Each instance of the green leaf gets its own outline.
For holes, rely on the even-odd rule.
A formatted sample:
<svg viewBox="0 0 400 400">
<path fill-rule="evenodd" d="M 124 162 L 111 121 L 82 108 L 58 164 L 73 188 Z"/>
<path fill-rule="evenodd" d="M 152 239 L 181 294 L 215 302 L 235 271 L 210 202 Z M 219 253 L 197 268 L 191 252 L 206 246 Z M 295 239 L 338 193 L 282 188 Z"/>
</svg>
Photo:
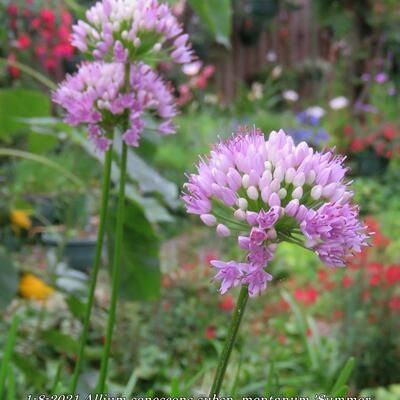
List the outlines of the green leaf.
<svg viewBox="0 0 400 400">
<path fill-rule="evenodd" d="M 85 313 L 85 306 L 83 302 L 75 296 L 71 295 L 66 300 L 69 309 L 72 314 L 75 318 L 80 319 L 84 317 Z"/>
<path fill-rule="evenodd" d="M 161 277 L 159 263 L 159 249 L 160 245 L 159 240 L 141 208 L 130 201 L 126 206 L 125 212 L 124 235 L 122 250 L 122 258 L 121 275 L 119 295 L 123 300 L 152 300 L 158 298 L 160 293 L 160 281 Z M 110 260 L 112 260 L 114 241 L 114 230 L 116 222 L 115 209 L 110 214 L 108 228 L 109 226 L 109 254 Z"/>
<path fill-rule="evenodd" d="M 347 361 L 340 373 L 331 391 L 333 396 L 337 396 L 341 394 L 342 392 L 343 387 L 347 384 L 355 365 L 355 361 L 354 357 L 350 357 Z"/>
<path fill-rule="evenodd" d="M 217 42 L 227 47 L 230 47 L 230 39 L 232 28 L 232 9 L 231 0 L 189 0 L 189 4 L 198 15 L 201 20 L 206 26 Z"/>
<path fill-rule="evenodd" d="M 23 89 L 2 89 L 0 92 L 0 138 L 6 141 L 10 141 L 13 135 L 24 130 L 28 130 L 27 126 L 20 118 L 41 117 L 46 117 L 50 115 L 50 102 L 49 97 L 38 91 Z"/>
<path fill-rule="evenodd" d="M 149 165 L 141 158 L 131 150 L 128 150 L 127 172 L 130 178 L 134 180 L 138 183 L 139 188 L 142 193 L 159 193 L 170 207 L 176 207 L 178 191 L 176 185 L 162 177 L 156 170 Z"/>
<path fill-rule="evenodd" d="M 13 263 L 11 259 L 8 255 L 4 253 L 0 253 L 0 310 L 4 310 L 16 295 L 18 288 L 18 275 Z"/>
<path fill-rule="evenodd" d="M 41 336 L 44 341 L 53 348 L 57 351 L 63 354 L 67 353 L 68 354 L 72 354 L 77 352 L 78 348 L 78 343 L 71 337 L 56 330 L 50 330 L 42 332 Z"/>
<path fill-rule="evenodd" d="M 0 398 L 3 398 L 3 394 L 5 382 L 7 377 L 7 373 L 10 366 L 11 359 L 13 355 L 15 342 L 16 340 L 19 322 L 19 318 L 18 318 L 17 314 L 14 314 L 11 326 L 7 336 L 7 338 L 3 354 L 1 362 L 0 373 Z"/>
<path fill-rule="evenodd" d="M 28 383 L 32 382 L 36 389 L 40 390 L 44 384 L 48 382 L 48 379 L 46 375 L 38 364 L 38 360 L 36 357 L 32 357 L 32 355 L 24 355 L 20 353 L 15 353 L 13 357 L 13 361 L 20 371 L 24 374 L 26 379 Z M 35 371 L 34 375 L 31 371 Z"/>
</svg>

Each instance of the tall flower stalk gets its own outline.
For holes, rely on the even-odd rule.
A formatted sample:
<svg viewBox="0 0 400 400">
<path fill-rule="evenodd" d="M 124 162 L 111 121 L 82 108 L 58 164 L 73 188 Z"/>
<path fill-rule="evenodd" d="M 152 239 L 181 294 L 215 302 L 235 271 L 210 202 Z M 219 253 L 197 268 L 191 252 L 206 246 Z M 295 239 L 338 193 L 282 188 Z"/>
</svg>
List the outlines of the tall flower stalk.
<svg viewBox="0 0 400 400">
<path fill-rule="evenodd" d="M 96 248 L 96 255 L 91 278 L 85 315 L 77 360 L 70 388 L 70 393 L 75 393 L 77 384 L 83 361 L 102 250 L 110 189 L 110 181 L 113 147 L 113 134 L 109 134 L 110 128 L 114 131 L 121 131 L 122 146 L 115 241 L 112 268 L 112 286 L 108 320 L 97 390 L 102 393 L 106 386 L 108 364 L 116 315 L 122 249 L 125 201 L 125 186 L 127 175 L 128 146 L 138 147 L 141 135 L 145 128 L 144 115 L 150 113 L 158 117 L 159 123 L 157 129 L 161 135 L 173 134 L 176 130 L 172 120 L 177 114 L 174 97 L 169 87 L 147 63 L 152 64 L 157 61 L 167 61 L 183 64 L 192 61 L 192 53 L 188 38 L 167 4 L 159 4 L 157 0 L 101 0 L 86 12 L 87 21 L 79 21 L 73 28 L 72 44 L 95 61 L 82 63 L 75 74 L 67 77 L 53 95 L 53 100 L 66 110 L 65 121 L 71 125 L 87 124 L 89 137 L 99 152 L 106 153 L 102 195 L 100 222 Z"/>
<path fill-rule="evenodd" d="M 85 346 L 89 330 L 91 313 L 93 305 L 98 273 L 101 261 L 104 240 L 110 189 L 112 163 L 113 155 L 113 148 L 111 144 L 106 153 L 104 165 L 101 201 L 99 226 L 97 236 L 95 257 L 91 274 L 89 287 L 88 299 L 86 307 L 78 353 L 73 375 L 69 389 L 69 393 L 75 393 L 84 355 Z M 111 133 L 111 141 L 113 138 L 113 133 Z"/>
<path fill-rule="evenodd" d="M 242 286 L 233 314 L 230 326 L 228 331 L 226 340 L 220 357 L 212 386 L 210 393 L 210 397 L 214 395 L 218 396 L 220 392 L 226 370 L 232 350 L 234 346 L 239 328 L 243 317 L 247 302 L 248 298 L 248 291 L 247 286 Z"/>
</svg>

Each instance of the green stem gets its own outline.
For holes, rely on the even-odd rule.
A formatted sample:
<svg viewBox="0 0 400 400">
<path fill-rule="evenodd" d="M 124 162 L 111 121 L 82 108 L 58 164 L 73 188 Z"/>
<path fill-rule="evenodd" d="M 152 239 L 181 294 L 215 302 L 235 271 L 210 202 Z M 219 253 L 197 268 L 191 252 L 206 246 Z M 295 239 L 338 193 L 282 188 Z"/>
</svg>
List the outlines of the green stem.
<svg viewBox="0 0 400 400">
<path fill-rule="evenodd" d="M 244 313 L 248 298 L 248 290 L 247 286 L 242 286 L 236 306 L 234 311 L 226 340 L 219 361 L 210 394 L 210 398 L 213 394 L 214 395 L 218 396 L 221 388 L 226 369 L 228 364 L 229 358 L 233 348 L 241 321 Z"/>
<path fill-rule="evenodd" d="M 125 205 L 125 187 L 127 163 L 127 144 L 122 140 L 121 171 L 117 215 L 113 261 L 112 272 L 112 288 L 109 313 L 106 334 L 105 343 L 102 355 L 100 374 L 97 389 L 98 393 L 104 393 L 106 377 L 107 376 L 108 362 L 112 340 L 114 324 L 115 324 L 117 300 L 117 295 L 119 284 L 123 235 L 123 229 Z"/>
<path fill-rule="evenodd" d="M 0 374 L 0 398 L 3 398 L 4 387 L 7 376 L 8 371 L 10 368 L 10 364 L 13 352 L 16 339 L 18 326 L 19 322 L 19 318 L 16 313 L 14 315 L 8 335 L 6 341 L 2 359 L 1 361 Z"/>
<path fill-rule="evenodd" d="M 98 273 L 100 265 L 104 240 L 108 205 L 110 190 L 111 175 L 113 154 L 113 148 L 111 144 L 106 154 L 104 166 L 100 215 L 99 229 L 97 235 L 96 249 L 94 263 L 91 276 L 87 304 L 85 312 L 83 328 L 80 340 L 79 350 L 72 380 L 69 389 L 70 394 L 75 394 L 78 380 L 84 356 L 85 347 L 89 330 L 90 320 L 91 313 L 94 301 L 94 296 Z M 110 139 L 113 140 L 113 134 L 112 132 Z"/>
</svg>

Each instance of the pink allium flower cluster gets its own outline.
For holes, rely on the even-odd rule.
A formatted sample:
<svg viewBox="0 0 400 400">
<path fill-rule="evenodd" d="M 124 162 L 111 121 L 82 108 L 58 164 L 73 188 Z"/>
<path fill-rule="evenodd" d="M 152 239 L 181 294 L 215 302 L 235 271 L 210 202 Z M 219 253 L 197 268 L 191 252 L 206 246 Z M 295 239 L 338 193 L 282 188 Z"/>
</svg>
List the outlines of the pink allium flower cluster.
<svg viewBox="0 0 400 400">
<path fill-rule="evenodd" d="M 334 155 L 332 151 L 316 152 L 305 142 L 295 145 L 292 138 L 282 131 L 272 132 L 266 141 L 262 132 L 239 133 L 227 141 L 217 144 L 206 159 L 201 159 L 197 167 L 198 172 L 189 176 L 185 186 L 186 192 L 183 197 L 188 213 L 197 214 L 206 225 L 215 226 L 217 234 L 221 236 L 237 235 L 239 247 L 247 252 L 246 262 L 240 263 L 233 261 L 226 262 L 215 260 L 210 263 L 219 270 L 214 279 L 222 281 L 220 291 L 223 295 L 229 288 L 242 284 L 247 286 L 251 297 L 263 292 L 273 277 L 264 270 L 272 259 L 277 246 L 281 242 L 286 241 L 313 250 L 327 266 L 344 266 L 347 258 L 367 244 L 368 236 L 365 225 L 358 220 L 358 209 L 349 203 L 353 194 L 349 189 L 349 183 L 345 179 L 346 169 L 343 165 L 344 157 Z"/>
<path fill-rule="evenodd" d="M 158 127 L 160 134 L 171 134 L 176 132 L 171 119 L 177 114 L 173 95 L 162 79 L 145 64 L 134 64 L 130 66 L 129 86 L 125 81 L 125 65 L 120 63 L 111 63 L 93 62 L 81 65 L 77 73 L 69 76 L 65 80 L 53 94 L 53 101 L 63 107 L 66 111 L 65 122 L 71 125 L 88 124 L 90 137 L 99 151 L 106 151 L 111 143 L 107 135 L 116 123 L 123 121 L 122 115 L 129 114 L 129 127 L 123 134 L 123 138 L 129 146 L 138 146 L 140 135 L 145 127 L 142 119 L 144 112 L 152 112 L 163 120 Z"/>
<path fill-rule="evenodd" d="M 127 62 L 146 61 L 146 57 L 163 59 L 168 58 L 179 64 L 184 64 L 192 61 L 192 52 L 188 43 L 188 35 L 183 33 L 183 29 L 167 4 L 159 4 L 157 0 L 103 0 L 98 2 L 86 12 L 87 22 L 79 21 L 73 28 L 73 45 L 81 51 L 90 53 L 97 59 L 118 62 Z"/>
</svg>

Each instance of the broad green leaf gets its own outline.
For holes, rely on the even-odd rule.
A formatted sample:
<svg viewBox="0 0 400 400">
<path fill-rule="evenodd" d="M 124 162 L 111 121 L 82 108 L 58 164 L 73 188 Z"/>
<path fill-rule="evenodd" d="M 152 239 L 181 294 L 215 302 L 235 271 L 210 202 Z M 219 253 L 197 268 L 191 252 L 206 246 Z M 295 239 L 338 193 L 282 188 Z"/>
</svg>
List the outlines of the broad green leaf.
<svg viewBox="0 0 400 400">
<path fill-rule="evenodd" d="M 218 43 L 228 47 L 230 46 L 230 39 L 232 28 L 232 9 L 231 0 L 189 0 L 189 4 L 197 14 L 201 20 L 207 27 L 210 32 Z"/>
<path fill-rule="evenodd" d="M 38 91 L 23 89 L 2 89 L 0 92 L 0 138 L 6 141 L 10 141 L 13 135 L 24 130 L 28 130 L 26 123 L 20 120 L 21 118 L 42 117 L 46 117 L 50 115 L 50 101 L 48 96 Z"/>
<path fill-rule="evenodd" d="M 71 337 L 56 330 L 47 330 L 49 331 L 42 332 L 41 336 L 44 341 L 53 348 L 57 351 L 63 354 L 67 353 L 68 354 L 72 354 L 77 352 L 78 348 L 78 343 Z"/>
<path fill-rule="evenodd" d="M 16 294 L 18 289 L 18 275 L 13 263 L 11 259 L 8 255 L 4 253 L 0 253 L 0 310 L 4 310 L 12 300 Z"/>
<path fill-rule="evenodd" d="M 159 297 L 160 287 L 159 249 L 160 245 L 159 240 L 140 207 L 133 203 L 127 203 L 125 211 L 124 238 L 123 237 L 121 274 L 119 296 L 125 300 L 152 300 Z M 115 209 L 111 214 L 109 220 L 109 254 L 110 260 L 109 265 L 112 265 L 112 259 L 114 243 L 113 240 L 114 236 L 113 232 L 115 227 L 116 220 Z"/>
</svg>

